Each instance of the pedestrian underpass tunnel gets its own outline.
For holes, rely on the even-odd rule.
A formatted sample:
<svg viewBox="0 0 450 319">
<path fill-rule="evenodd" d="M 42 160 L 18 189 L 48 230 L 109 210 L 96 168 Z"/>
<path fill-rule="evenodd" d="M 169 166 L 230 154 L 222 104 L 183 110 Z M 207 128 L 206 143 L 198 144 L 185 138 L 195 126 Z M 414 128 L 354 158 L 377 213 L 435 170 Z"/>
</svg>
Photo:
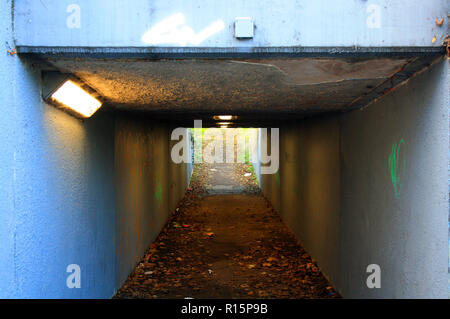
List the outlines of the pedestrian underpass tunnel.
<svg viewBox="0 0 450 319">
<path fill-rule="evenodd" d="M 380 29 L 353 27 L 349 21 L 366 21 L 366 16 L 353 19 L 347 12 L 366 12 L 364 0 L 345 5 L 330 3 L 325 11 L 317 2 L 302 2 L 307 12 L 321 12 L 317 21 L 303 15 L 297 27 L 299 9 L 289 0 L 283 18 L 269 10 L 256 10 L 255 38 L 242 40 L 228 35 L 232 25 L 206 39 L 199 39 L 206 17 L 220 15 L 212 26 L 219 26 L 242 13 L 232 11 L 240 6 L 234 0 L 220 10 L 206 6 L 179 9 L 184 13 L 167 12 L 165 2 L 138 1 L 127 8 L 111 2 L 84 3 L 80 30 L 74 17 L 65 29 L 66 17 L 56 18 L 53 9 L 67 12 L 62 0 L 53 6 L 22 1 L 2 2 L 0 38 L 9 47 L 0 58 L 2 84 L 0 128 L 2 151 L 0 155 L 0 298 L 112 298 L 144 260 L 152 265 L 143 265 L 142 284 L 157 295 L 159 281 L 152 281 L 152 267 L 164 267 L 164 260 L 153 260 L 151 254 L 171 258 L 195 272 L 196 261 L 204 262 L 205 284 L 213 277 L 216 283 L 232 281 L 243 268 L 253 284 L 236 282 L 239 297 L 311 297 L 318 286 L 345 298 L 448 298 L 449 240 L 449 69 L 444 47 L 439 46 L 446 29 L 432 22 L 433 30 L 415 28 L 417 22 L 445 11 L 446 1 L 436 1 L 409 3 L 415 14 L 403 14 L 408 23 L 398 23 L 398 11 L 385 10 Z M 202 128 L 246 128 L 256 133 L 256 160 L 236 166 L 214 163 L 197 167 L 211 175 L 195 185 L 195 129 L 201 119 Z M 97 100 L 92 117 L 80 117 L 52 100 L 51 88 L 60 89 L 67 78 Z M 168 16 L 180 20 L 186 31 L 192 21 L 192 37 L 165 47 L 151 42 L 153 19 L 162 20 Z M 195 297 L 196 290 L 185 282 L 173 282 L 181 291 L 170 296 Z M 257 284 L 272 285 L 279 279 L 289 280 L 286 289 L 276 293 Z M 257 197 L 238 187 L 247 184 L 246 173 L 255 178 Z M 210 285 L 211 297 L 233 296 L 233 290 L 223 290 L 225 295 L 217 295 L 218 286 Z M 235 185 L 225 180 L 234 176 L 246 177 Z M 287 33 L 267 27 L 271 25 L 283 29 L 282 22 L 290 26 Z M 197 186 L 218 197 L 199 195 Z M 338 19 L 330 13 L 342 15 L 341 24 L 327 23 Z M 314 275 L 319 267 L 321 279 L 315 283 Z M 100 19 L 93 12 L 102 12 L 108 17 Z M 143 21 L 148 11 L 152 22 Z M 167 280 L 175 278 L 171 268 Z"/>
<path fill-rule="evenodd" d="M 189 184 L 192 170 L 194 120 L 202 120 L 203 128 L 219 126 L 215 116 L 232 114 L 229 127 L 255 127 L 257 158 L 252 167 L 262 193 L 335 289 L 344 297 L 446 297 L 448 252 L 447 235 L 448 205 L 448 65 L 441 57 L 380 59 L 312 59 L 268 60 L 251 62 L 182 60 L 178 61 L 116 61 L 92 59 L 48 58 L 37 60 L 24 55 L 14 68 L 25 75 L 11 100 L 20 105 L 27 104 L 24 110 L 5 114 L 3 122 L 12 116 L 17 126 L 5 146 L 4 161 L 14 166 L 14 177 L 2 196 L 14 187 L 15 228 L 1 231 L 6 259 L 2 257 L 2 297 L 111 297 L 121 287 L 176 209 Z M 90 118 L 81 120 L 41 99 L 40 79 L 47 71 L 57 71 L 76 75 L 104 98 L 104 105 Z M 67 266 L 76 264 L 80 267 L 83 287 L 70 289 L 66 288 Z M 381 288 L 370 288 L 367 282 L 371 265 L 379 265 L 381 272 Z M 414 76 L 390 88 L 398 70 L 405 70 L 411 63 L 415 64 Z M 172 153 L 177 144 L 187 150 L 187 161 L 174 162 Z M 264 155 L 277 163 L 270 171 Z M 289 65 L 290 75 L 279 70 L 284 65 Z M 14 151 L 14 159 L 6 155 Z M 14 244 L 14 253 L 8 249 Z"/>
</svg>

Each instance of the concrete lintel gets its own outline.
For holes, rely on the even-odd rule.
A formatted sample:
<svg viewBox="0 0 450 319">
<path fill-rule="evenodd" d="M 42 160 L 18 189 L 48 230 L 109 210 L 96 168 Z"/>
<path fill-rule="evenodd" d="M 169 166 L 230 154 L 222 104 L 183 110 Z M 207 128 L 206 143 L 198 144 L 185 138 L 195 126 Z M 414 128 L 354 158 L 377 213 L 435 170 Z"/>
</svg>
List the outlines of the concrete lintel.
<svg viewBox="0 0 450 319">
<path fill-rule="evenodd" d="M 240 0 L 218 1 L 202 0 L 192 1 L 142 0 L 126 1 L 98 0 L 94 1 L 86 0 L 16 0 L 13 5 L 14 29 L 14 39 L 17 46 L 128 47 L 206 47 L 210 48 L 259 47 L 288 47 L 292 46 L 315 47 L 351 46 L 368 47 L 399 46 L 440 46 L 447 32 L 446 28 L 448 8 L 448 1 L 444 0 L 378 0 L 374 1 L 350 0 L 286 0 L 282 1 L 264 0 Z M 254 24 L 254 37 L 244 39 L 235 37 L 234 24 L 236 17 L 251 17 Z M 446 19 L 443 25 L 436 24 L 436 19 Z"/>
<path fill-rule="evenodd" d="M 219 48 L 203 47 L 90 47 L 53 47 L 31 46 L 17 46 L 16 49 L 19 54 L 28 55 L 36 55 L 42 57 L 83 58 L 125 58 L 148 59 L 162 59 L 171 58 L 175 59 L 198 58 L 210 59 L 245 58 L 278 58 L 287 57 L 291 58 L 316 57 L 338 57 L 342 58 L 369 57 L 393 57 L 436 56 L 445 54 L 445 47 L 330 47 L 235 47 L 229 48 L 223 47 Z"/>
</svg>

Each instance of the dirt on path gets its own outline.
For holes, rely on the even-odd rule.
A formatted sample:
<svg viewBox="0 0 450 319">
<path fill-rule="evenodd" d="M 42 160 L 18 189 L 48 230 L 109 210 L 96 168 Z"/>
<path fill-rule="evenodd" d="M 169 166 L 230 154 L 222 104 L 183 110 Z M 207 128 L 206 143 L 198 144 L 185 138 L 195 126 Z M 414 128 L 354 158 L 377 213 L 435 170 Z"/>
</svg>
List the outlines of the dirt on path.
<svg viewBox="0 0 450 319">
<path fill-rule="evenodd" d="M 116 294 L 115 298 L 293 298 L 340 298 L 338 294 L 321 273 L 318 267 L 289 230 L 269 203 L 258 190 L 256 182 L 250 167 L 246 164 L 237 164 L 233 166 L 203 164 L 196 165 L 192 183 L 185 197 L 156 240 L 148 250 L 142 260 L 120 290 Z"/>
</svg>

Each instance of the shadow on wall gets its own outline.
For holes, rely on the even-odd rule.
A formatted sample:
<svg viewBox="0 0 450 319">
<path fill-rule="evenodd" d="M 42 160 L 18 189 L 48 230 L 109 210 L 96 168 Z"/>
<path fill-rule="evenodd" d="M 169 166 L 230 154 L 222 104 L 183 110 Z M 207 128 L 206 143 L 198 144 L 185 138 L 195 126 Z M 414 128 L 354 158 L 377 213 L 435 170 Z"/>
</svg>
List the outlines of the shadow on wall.
<svg viewBox="0 0 450 319">
<path fill-rule="evenodd" d="M 336 116 L 304 120 L 280 129 L 280 153 L 284 157 L 281 161 L 279 189 L 276 175 L 262 177 L 264 194 L 277 206 L 284 220 L 298 237 L 342 295 L 347 298 L 448 298 L 449 235 L 448 218 L 449 214 L 448 187 L 448 147 L 449 143 L 448 122 L 448 63 L 441 60 L 408 81 L 394 91 L 384 96 L 363 109 Z M 367 282 L 369 265 L 377 265 L 381 271 L 381 288 L 368 287 Z"/>
<path fill-rule="evenodd" d="M 168 125 L 160 122 L 156 122 L 140 117 L 122 115 L 116 117 L 115 134 L 115 173 L 116 195 L 116 234 L 115 249 L 117 264 L 117 286 L 121 285 L 135 266 L 151 243 L 157 236 L 167 220 L 170 212 L 174 209 L 186 190 L 188 182 L 187 164 L 175 164 L 170 160 L 170 147 L 173 143 L 170 139 L 171 130 Z"/>
</svg>

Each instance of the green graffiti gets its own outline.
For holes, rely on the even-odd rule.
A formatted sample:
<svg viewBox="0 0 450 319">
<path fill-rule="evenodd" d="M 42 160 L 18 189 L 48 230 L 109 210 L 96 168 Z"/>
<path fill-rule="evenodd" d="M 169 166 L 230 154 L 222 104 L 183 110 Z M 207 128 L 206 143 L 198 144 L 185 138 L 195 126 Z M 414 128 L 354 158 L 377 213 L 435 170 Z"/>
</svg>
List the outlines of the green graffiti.
<svg viewBox="0 0 450 319">
<path fill-rule="evenodd" d="M 395 198 L 399 198 L 401 192 L 403 181 L 405 174 L 406 165 L 406 161 L 404 157 L 404 153 L 405 143 L 404 139 L 401 139 L 398 144 L 394 143 L 392 146 L 392 150 L 389 156 L 388 163 L 391 176 L 392 183 L 393 185 Z M 400 156 L 402 151 L 403 155 L 401 160 Z"/>
<path fill-rule="evenodd" d="M 276 176 L 276 182 L 279 189 L 280 187 L 280 178 L 279 171 L 278 170 L 276 174 L 275 178 Z"/>
<path fill-rule="evenodd" d="M 155 198 L 158 202 L 159 204 L 162 200 L 162 187 L 160 182 L 159 181 L 156 183 L 155 192 Z"/>
</svg>

